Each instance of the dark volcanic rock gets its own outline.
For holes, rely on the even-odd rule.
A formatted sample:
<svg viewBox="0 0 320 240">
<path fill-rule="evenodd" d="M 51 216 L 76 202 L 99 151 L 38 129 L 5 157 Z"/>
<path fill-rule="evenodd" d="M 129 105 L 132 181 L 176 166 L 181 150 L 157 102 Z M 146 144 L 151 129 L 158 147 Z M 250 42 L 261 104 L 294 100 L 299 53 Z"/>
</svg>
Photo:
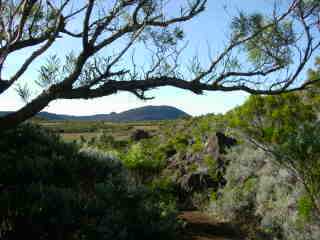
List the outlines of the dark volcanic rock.
<svg viewBox="0 0 320 240">
<path fill-rule="evenodd" d="M 190 198 L 194 192 L 202 192 L 209 188 L 213 189 L 217 189 L 225 185 L 226 182 L 223 176 L 226 168 L 226 163 L 223 156 L 226 152 L 227 148 L 233 147 L 237 143 L 236 139 L 227 136 L 221 132 L 217 132 L 206 138 L 203 143 L 204 147 L 201 152 L 191 152 L 193 141 L 190 141 L 186 152 L 179 152 L 172 156 L 168 160 L 169 164 L 167 169 L 171 170 L 171 174 L 175 176 L 175 181 L 177 184 L 177 190 L 184 208 L 192 208 Z M 205 159 L 208 156 L 212 158 L 216 163 L 216 176 L 212 178 L 212 166 L 209 166 Z"/>
<path fill-rule="evenodd" d="M 224 134 L 220 132 L 218 132 L 217 131 L 216 136 L 218 139 L 218 141 L 220 149 L 220 153 L 225 153 L 226 148 L 229 148 L 237 144 L 237 140 L 231 137 L 229 137 Z"/>
</svg>

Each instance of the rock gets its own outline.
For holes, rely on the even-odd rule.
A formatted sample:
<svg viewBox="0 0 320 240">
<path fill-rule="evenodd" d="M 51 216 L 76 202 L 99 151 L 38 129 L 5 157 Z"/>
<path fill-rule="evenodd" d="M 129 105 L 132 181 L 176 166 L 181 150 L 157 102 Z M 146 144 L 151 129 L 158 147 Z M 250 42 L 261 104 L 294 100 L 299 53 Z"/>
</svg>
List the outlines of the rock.
<svg viewBox="0 0 320 240">
<path fill-rule="evenodd" d="M 216 136 L 218 139 L 218 141 L 220 149 L 220 153 L 225 153 L 226 148 L 229 148 L 237 144 L 237 140 L 231 137 L 229 137 L 224 134 L 220 132 L 218 132 L 217 131 Z"/>
<path fill-rule="evenodd" d="M 205 144 L 204 153 L 207 154 L 208 154 L 216 159 L 219 158 L 220 154 L 220 146 L 218 137 L 217 137 L 215 133 L 214 135 L 208 138 Z"/>
<path fill-rule="evenodd" d="M 237 144 L 237 140 L 231 137 L 229 137 L 224 134 L 220 132 L 218 132 L 213 135 L 214 136 L 209 137 L 205 145 L 205 152 L 213 156 L 217 159 L 218 159 L 221 154 L 225 154 L 227 149 Z"/>
<path fill-rule="evenodd" d="M 175 176 L 174 180 L 177 184 L 176 188 L 179 196 L 180 202 L 183 206 L 192 207 L 190 197 L 196 192 L 202 192 L 209 188 L 213 189 L 217 189 L 225 185 L 226 182 L 223 176 L 226 168 L 226 164 L 223 156 L 226 152 L 227 149 L 237 144 L 236 139 L 227 136 L 221 132 L 217 132 L 203 139 L 204 143 L 203 151 L 193 153 L 191 145 L 195 142 L 190 140 L 186 152 L 178 152 L 169 158 L 168 159 L 168 164 L 167 168 L 171 173 L 170 174 Z M 217 168 L 216 172 L 217 176 L 213 179 L 212 174 L 212 166 L 208 166 L 208 164 L 205 160 L 206 156 L 211 156 L 214 161 L 217 161 Z"/>
</svg>

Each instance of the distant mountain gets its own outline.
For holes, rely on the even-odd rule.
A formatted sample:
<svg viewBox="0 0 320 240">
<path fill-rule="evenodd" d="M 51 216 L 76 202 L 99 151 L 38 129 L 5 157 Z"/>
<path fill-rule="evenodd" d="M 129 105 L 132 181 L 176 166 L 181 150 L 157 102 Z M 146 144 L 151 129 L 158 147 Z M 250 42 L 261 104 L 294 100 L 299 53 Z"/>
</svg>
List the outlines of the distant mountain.
<svg viewBox="0 0 320 240">
<path fill-rule="evenodd" d="M 189 116 L 188 114 L 181 110 L 174 107 L 168 106 L 144 106 L 146 107 L 141 107 L 118 113 L 102 114 L 86 116 L 77 116 L 57 114 L 46 112 L 40 112 L 37 116 L 48 120 L 57 121 L 65 120 L 84 121 L 100 121 L 123 122 L 141 121 L 164 120 L 171 120 L 175 119 Z M 10 112 L 0 112 L 0 116 L 8 114 Z"/>
</svg>

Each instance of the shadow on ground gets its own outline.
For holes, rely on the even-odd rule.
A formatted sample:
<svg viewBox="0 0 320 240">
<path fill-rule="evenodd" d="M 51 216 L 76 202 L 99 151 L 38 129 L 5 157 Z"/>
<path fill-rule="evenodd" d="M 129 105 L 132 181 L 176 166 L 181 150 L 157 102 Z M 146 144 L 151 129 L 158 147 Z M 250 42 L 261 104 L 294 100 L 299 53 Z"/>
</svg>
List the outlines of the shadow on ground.
<svg viewBox="0 0 320 240">
<path fill-rule="evenodd" d="M 219 223 L 215 222 L 203 213 L 196 211 L 185 211 L 180 214 L 179 218 L 185 221 L 186 225 L 180 239 L 183 240 L 243 240 L 244 238 L 240 235 L 239 231 L 236 231 L 234 227 L 227 223 Z"/>
</svg>

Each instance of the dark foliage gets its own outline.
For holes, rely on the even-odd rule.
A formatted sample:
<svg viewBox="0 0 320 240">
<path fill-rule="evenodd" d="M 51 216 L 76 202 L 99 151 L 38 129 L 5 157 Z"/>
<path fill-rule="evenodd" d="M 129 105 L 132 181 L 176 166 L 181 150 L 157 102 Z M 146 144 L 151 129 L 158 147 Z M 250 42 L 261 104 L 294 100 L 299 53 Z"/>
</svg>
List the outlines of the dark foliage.
<svg viewBox="0 0 320 240">
<path fill-rule="evenodd" d="M 173 212 L 168 210 L 158 200 L 157 192 L 152 192 L 141 187 L 130 188 L 123 168 L 119 162 L 106 157 L 82 152 L 75 145 L 63 143 L 58 137 L 47 132 L 38 127 L 27 125 L 3 133 L 0 140 L 0 158 L 1 162 L 0 175 L 0 238 L 8 240 L 15 239 L 137 239 L 170 239 L 175 229 L 175 220 Z"/>
<path fill-rule="evenodd" d="M 133 133 L 131 137 L 132 141 L 139 141 L 143 139 L 147 139 L 151 137 L 149 133 L 149 132 L 146 131 L 142 129 L 138 129 L 134 132 Z"/>
</svg>

